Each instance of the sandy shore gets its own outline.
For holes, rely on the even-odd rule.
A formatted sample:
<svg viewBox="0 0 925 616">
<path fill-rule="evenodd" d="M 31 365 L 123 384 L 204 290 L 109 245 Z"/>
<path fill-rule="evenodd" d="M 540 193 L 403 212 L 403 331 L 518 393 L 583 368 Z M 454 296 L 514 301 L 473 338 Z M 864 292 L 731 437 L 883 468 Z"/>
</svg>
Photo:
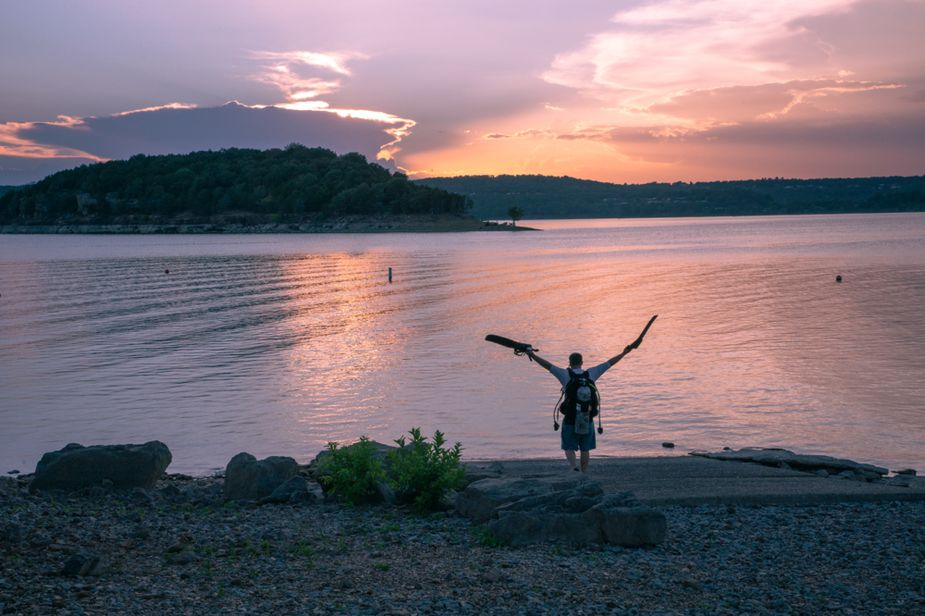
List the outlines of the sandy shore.
<svg viewBox="0 0 925 616">
<path fill-rule="evenodd" d="M 28 478 L 0 478 L 0 614 L 443 614 L 554 614 L 558 613 L 671 614 L 918 614 L 925 610 L 925 502 L 845 502 L 806 506 L 721 504 L 660 507 L 668 519 L 668 537 L 662 545 L 642 550 L 603 545 L 581 549 L 547 543 L 519 549 L 497 546 L 479 528 L 448 512 L 422 517 L 400 508 L 350 508 L 323 501 L 294 505 L 236 505 L 223 502 L 221 479 L 169 476 L 152 490 L 110 491 L 96 486 L 74 494 L 28 494 Z"/>
</svg>

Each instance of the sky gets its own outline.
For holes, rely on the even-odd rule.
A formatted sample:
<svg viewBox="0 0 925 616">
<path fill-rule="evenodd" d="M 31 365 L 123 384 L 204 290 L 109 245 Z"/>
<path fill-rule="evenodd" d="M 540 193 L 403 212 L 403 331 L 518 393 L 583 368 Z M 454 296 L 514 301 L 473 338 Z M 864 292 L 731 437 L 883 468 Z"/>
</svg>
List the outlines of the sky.
<svg viewBox="0 0 925 616">
<path fill-rule="evenodd" d="M 924 174 L 925 166 L 925 0 L 391 0 L 195 0 L 148 2 L 129 0 L 0 0 L 0 184 L 23 184 L 75 165 L 132 156 L 235 147 L 279 148 L 293 142 L 361 153 L 413 178 L 471 174 L 547 174 L 615 182 L 688 181 L 783 177 L 809 178 Z"/>
</svg>

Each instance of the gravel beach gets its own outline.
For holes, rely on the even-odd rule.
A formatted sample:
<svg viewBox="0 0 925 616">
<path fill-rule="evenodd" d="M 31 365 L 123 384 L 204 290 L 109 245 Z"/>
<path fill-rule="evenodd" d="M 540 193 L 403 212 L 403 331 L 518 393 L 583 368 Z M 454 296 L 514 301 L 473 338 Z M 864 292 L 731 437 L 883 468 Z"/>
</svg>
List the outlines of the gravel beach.
<svg viewBox="0 0 925 616">
<path fill-rule="evenodd" d="M 848 503 L 811 506 L 750 506 L 716 505 L 662 507 L 668 522 L 668 539 L 657 548 L 631 549 L 605 545 L 582 548 L 545 544 L 517 549 L 494 545 L 492 538 L 466 520 L 446 512 L 422 517 L 402 509 L 379 507 L 352 508 L 322 501 L 297 505 L 236 505 L 224 503 L 220 479 L 171 476 L 153 490 L 115 491 L 94 487 L 75 494 L 28 494 L 26 479 L 0 478 L 0 614 L 438 614 L 600 614 L 925 614 L 925 502 Z"/>
</svg>

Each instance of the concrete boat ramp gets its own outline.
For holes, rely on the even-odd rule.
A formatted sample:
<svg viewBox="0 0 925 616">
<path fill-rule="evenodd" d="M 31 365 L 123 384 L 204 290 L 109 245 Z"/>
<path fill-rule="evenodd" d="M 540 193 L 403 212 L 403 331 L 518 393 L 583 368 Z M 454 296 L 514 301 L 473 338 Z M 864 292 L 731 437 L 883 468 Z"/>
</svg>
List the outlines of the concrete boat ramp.
<svg viewBox="0 0 925 616">
<path fill-rule="evenodd" d="M 623 458 L 592 458 L 587 477 L 600 483 L 606 493 L 632 491 L 641 502 L 651 505 L 746 504 L 763 505 L 792 505 L 901 500 L 925 501 L 925 478 L 911 477 L 908 487 L 888 484 L 889 480 L 868 482 L 834 476 L 822 477 L 813 473 L 740 461 L 726 461 L 694 456 Z M 573 476 L 577 479 L 582 475 L 572 470 L 563 459 L 536 459 L 470 462 L 466 465 L 472 475 L 532 478 L 562 478 Z"/>
</svg>

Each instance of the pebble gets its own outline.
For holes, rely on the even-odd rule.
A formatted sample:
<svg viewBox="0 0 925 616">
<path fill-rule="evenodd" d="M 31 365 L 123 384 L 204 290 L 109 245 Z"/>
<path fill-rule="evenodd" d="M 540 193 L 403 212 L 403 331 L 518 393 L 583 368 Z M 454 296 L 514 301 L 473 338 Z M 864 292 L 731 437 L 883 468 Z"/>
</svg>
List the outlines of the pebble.
<svg viewBox="0 0 925 616">
<path fill-rule="evenodd" d="M 754 506 L 725 504 L 662 508 L 668 521 L 668 539 L 651 550 L 603 545 L 590 550 L 543 544 L 516 549 L 484 545 L 468 521 L 451 515 L 419 516 L 403 509 L 347 508 L 323 503 L 230 508 L 212 498 L 219 478 L 167 479 L 158 486 L 173 497 L 155 499 L 154 508 L 140 504 L 136 494 L 109 491 L 103 496 L 27 496 L 25 485 L 0 476 L 0 516 L 10 542 L 0 544 L 0 575 L 3 579 L 2 612 L 25 614 L 129 613 L 150 616 L 178 613 L 378 614 L 383 613 L 517 614 L 610 613 L 639 614 L 770 614 L 863 613 L 891 615 L 921 613 L 925 600 L 921 565 L 925 540 L 925 502 L 846 503 L 822 506 Z M 108 564 L 93 577 L 79 574 L 95 556 Z M 177 498 L 180 483 L 189 498 Z M 121 544 L 131 538 L 131 550 Z"/>
</svg>

